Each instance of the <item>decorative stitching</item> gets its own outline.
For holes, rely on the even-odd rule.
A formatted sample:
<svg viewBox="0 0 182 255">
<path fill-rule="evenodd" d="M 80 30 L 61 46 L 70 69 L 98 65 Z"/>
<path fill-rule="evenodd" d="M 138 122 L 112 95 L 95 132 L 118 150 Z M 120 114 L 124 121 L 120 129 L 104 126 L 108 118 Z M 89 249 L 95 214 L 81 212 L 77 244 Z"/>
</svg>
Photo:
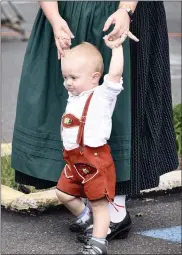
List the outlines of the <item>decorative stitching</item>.
<svg viewBox="0 0 182 255">
<path fill-rule="evenodd" d="M 67 174 L 66 168 L 67 166 L 72 173 L 71 169 L 67 163 L 64 168 L 64 172 L 67 179 L 69 179 L 73 177 L 73 175 L 69 176 Z"/>
</svg>

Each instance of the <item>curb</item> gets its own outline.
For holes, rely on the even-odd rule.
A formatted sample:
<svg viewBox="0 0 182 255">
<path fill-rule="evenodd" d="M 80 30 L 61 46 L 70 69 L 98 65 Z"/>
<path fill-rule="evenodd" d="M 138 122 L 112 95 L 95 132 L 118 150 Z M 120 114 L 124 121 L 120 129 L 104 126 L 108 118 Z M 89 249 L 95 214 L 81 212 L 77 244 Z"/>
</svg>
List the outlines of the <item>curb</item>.
<svg viewBox="0 0 182 255">
<path fill-rule="evenodd" d="M 56 208 L 61 205 L 62 205 L 57 198 L 55 191 L 56 190 L 48 190 L 40 192 L 33 193 L 27 194 L 22 193 L 4 185 L 1 185 L 1 204 L 4 208 L 9 210 L 16 211 L 24 213 L 34 213 L 43 212 L 48 210 L 52 208 Z"/>
<path fill-rule="evenodd" d="M 1 205 L 6 209 L 23 213 L 30 213 L 35 214 L 44 212 L 58 208 L 63 205 L 58 201 L 55 191 L 55 189 L 38 192 L 34 193 L 26 194 L 22 193 L 4 185 L 1 185 Z M 182 189 L 181 184 L 181 170 L 175 170 L 160 177 L 160 185 L 157 187 L 152 189 L 141 191 L 141 197 L 147 197 L 163 195 L 167 193 L 181 192 Z"/>
<path fill-rule="evenodd" d="M 1 184 L 1 206 L 9 210 L 16 211 L 23 213 L 31 213 L 35 214 L 58 208 L 62 205 L 57 198 L 55 191 L 55 189 L 47 190 L 34 193 L 26 194 Z M 176 170 L 165 174 L 160 177 L 160 183 L 158 187 L 151 189 L 141 191 L 141 197 L 147 197 L 163 195 L 167 193 L 172 193 L 182 191 L 182 177 L 181 179 L 182 171 L 180 170 Z M 1 144 L 1 156 L 10 155 L 11 153 L 11 144 Z"/>
</svg>

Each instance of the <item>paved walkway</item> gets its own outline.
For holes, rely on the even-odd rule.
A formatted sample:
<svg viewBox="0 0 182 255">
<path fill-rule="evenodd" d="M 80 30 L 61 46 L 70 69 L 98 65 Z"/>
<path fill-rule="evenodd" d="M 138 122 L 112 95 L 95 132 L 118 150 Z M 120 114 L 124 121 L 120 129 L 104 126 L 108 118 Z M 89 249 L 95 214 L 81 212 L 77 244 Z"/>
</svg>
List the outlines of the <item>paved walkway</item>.
<svg viewBox="0 0 182 255">
<path fill-rule="evenodd" d="M 149 199 L 142 200 L 128 201 L 128 206 L 133 222 L 133 227 L 128 239 L 112 241 L 109 247 L 109 254 L 181 254 L 181 207 L 180 194 L 174 194 L 169 196 L 159 197 L 154 200 Z M 62 210 L 37 216 L 23 215 L 2 210 L 2 234 L 1 238 L 2 254 L 76 254 L 81 246 L 80 244 L 75 242 L 75 235 L 69 232 L 68 227 L 71 217 L 70 213 L 65 209 Z M 143 215 L 139 217 L 136 217 L 137 214 Z"/>
</svg>

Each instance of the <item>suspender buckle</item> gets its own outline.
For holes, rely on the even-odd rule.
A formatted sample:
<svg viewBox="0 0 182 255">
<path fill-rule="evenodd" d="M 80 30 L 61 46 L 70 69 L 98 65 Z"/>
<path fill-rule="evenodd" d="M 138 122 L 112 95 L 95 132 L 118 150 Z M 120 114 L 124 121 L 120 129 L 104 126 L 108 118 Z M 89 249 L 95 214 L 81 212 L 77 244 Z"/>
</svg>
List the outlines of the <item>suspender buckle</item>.
<svg viewBox="0 0 182 255">
<path fill-rule="evenodd" d="M 80 154 L 83 155 L 84 151 L 84 149 L 81 145 L 80 147 Z"/>
</svg>

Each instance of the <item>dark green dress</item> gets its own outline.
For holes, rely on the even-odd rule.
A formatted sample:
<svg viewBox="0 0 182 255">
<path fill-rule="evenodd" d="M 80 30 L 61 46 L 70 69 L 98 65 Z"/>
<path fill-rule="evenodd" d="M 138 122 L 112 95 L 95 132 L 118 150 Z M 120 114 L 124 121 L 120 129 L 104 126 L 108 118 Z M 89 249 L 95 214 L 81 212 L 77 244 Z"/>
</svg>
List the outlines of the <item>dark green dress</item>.
<svg viewBox="0 0 182 255">
<path fill-rule="evenodd" d="M 60 125 L 61 117 L 64 111 L 68 95 L 63 85 L 63 79 L 61 74 L 60 63 L 57 58 L 57 53 L 52 28 L 41 9 L 40 9 L 37 15 L 28 44 L 25 56 L 22 73 L 17 103 L 17 110 L 13 140 L 12 163 L 13 168 L 30 176 L 55 182 L 57 181 L 65 164 L 62 157 L 62 143 L 60 139 Z M 107 73 L 110 64 L 111 50 L 105 46 L 103 38 L 104 34 L 102 31 L 105 22 L 110 15 L 117 9 L 118 3 L 113 1 L 105 2 L 94 1 L 88 2 L 76 2 L 69 1 L 65 2 L 58 2 L 60 14 L 67 22 L 75 37 L 72 43 L 72 47 L 84 41 L 89 42 L 97 46 L 103 56 L 105 68 L 105 73 Z M 113 117 L 113 125 L 111 137 L 109 141 L 116 167 L 117 173 L 117 181 L 125 181 L 130 179 L 130 153 L 131 131 L 130 92 L 130 69 L 129 40 L 124 42 L 124 91 L 119 95 Z"/>
</svg>

